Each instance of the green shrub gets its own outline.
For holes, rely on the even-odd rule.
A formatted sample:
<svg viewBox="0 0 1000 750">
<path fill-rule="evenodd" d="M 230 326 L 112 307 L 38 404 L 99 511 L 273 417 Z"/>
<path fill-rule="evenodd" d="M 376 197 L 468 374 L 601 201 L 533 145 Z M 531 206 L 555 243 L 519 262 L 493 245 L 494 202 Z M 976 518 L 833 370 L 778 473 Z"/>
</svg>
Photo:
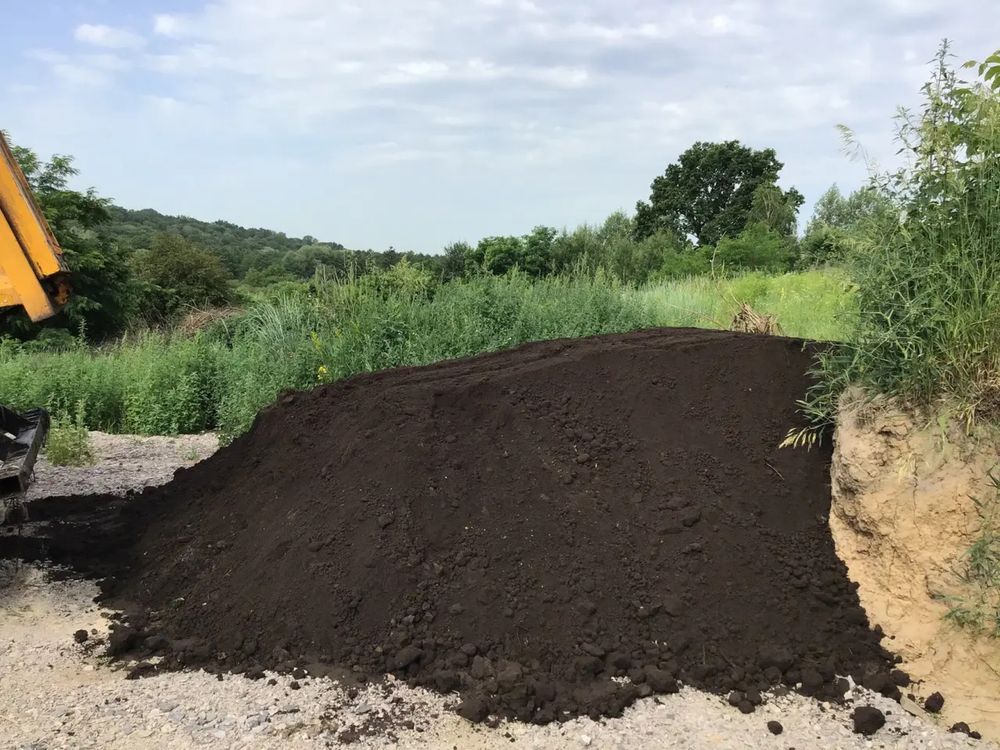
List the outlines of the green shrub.
<svg viewBox="0 0 1000 750">
<path fill-rule="evenodd" d="M 830 264 L 845 264 L 848 260 L 851 247 L 851 236 L 847 231 L 828 225 L 821 225 L 814 228 L 804 236 L 800 244 L 800 251 L 797 263 L 799 268 L 805 268 Z"/>
<path fill-rule="evenodd" d="M 974 499 L 980 522 L 980 526 L 975 540 L 965 553 L 959 567 L 958 575 L 965 595 L 951 599 L 949 610 L 946 617 L 960 625 L 1000 639 L 1000 476 L 991 473 L 989 477 L 990 483 L 990 496 L 984 499 Z"/>
<path fill-rule="evenodd" d="M 205 431 L 215 427 L 220 374 L 219 349 L 196 338 L 190 339 L 167 340 L 167 346 L 147 349 L 147 356 L 133 361 L 128 381 L 124 386 L 122 428 L 125 432 L 143 434 L 173 434 Z"/>
<path fill-rule="evenodd" d="M 835 184 L 819 198 L 800 244 L 797 265 L 801 268 L 848 263 L 858 243 L 858 238 L 866 232 L 873 221 L 882 221 L 898 212 L 891 199 L 883 192 L 872 186 L 864 186 L 845 197 Z"/>
<path fill-rule="evenodd" d="M 870 392 L 890 395 L 911 406 L 927 406 L 941 399 L 960 412 L 969 426 L 978 419 L 996 420 L 1000 415 L 1000 245 L 1000 68 L 1000 54 L 993 56 L 994 65 L 979 66 L 980 80 L 964 83 L 950 66 L 946 43 L 940 50 L 932 79 L 923 87 L 924 103 L 918 115 L 902 112 L 897 135 L 901 151 L 911 159 L 894 173 L 873 175 L 870 190 L 881 193 L 856 239 L 851 266 L 856 292 L 856 309 L 847 345 L 826 350 L 818 359 L 817 382 L 801 405 L 812 426 L 790 432 L 784 444 L 813 443 L 832 420 L 840 393 L 853 383 Z"/>
<path fill-rule="evenodd" d="M 50 352 L 67 351 L 86 346 L 85 342 L 80 338 L 78 338 L 64 328 L 42 328 L 35 338 L 23 342 L 24 351 L 37 352 Z"/>
<path fill-rule="evenodd" d="M 85 407 L 83 401 L 79 401 L 72 416 L 66 413 L 53 418 L 44 453 L 51 464 L 59 466 L 85 466 L 95 463 L 95 456 L 90 443 L 89 434 L 85 424 Z"/>
<path fill-rule="evenodd" d="M 826 411 L 832 410 L 832 397 L 846 381 L 858 382 L 874 391 L 893 394 L 912 404 L 925 404 L 943 396 L 958 403 L 968 419 L 1000 416 L 1000 149 L 1000 91 L 981 83 L 963 84 L 947 63 L 947 50 L 943 48 L 932 80 L 924 87 L 925 102 L 919 114 L 902 119 L 898 137 L 905 152 L 913 154 L 912 162 L 892 174 L 875 176 L 875 183 L 897 210 L 879 213 L 862 234 L 854 267 L 859 312 L 851 345 L 824 360 Z"/>
<path fill-rule="evenodd" d="M 680 250 L 669 250 L 663 253 L 661 266 L 655 276 L 656 280 L 676 279 L 703 275 L 708 273 L 711 269 L 711 261 L 709 255 L 702 249 L 682 249 Z"/>
<path fill-rule="evenodd" d="M 793 247 L 787 238 L 776 233 L 762 223 L 755 223 L 750 225 L 735 237 L 724 237 L 717 243 L 713 257 L 713 264 L 730 271 L 751 270 L 761 270 L 773 273 L 779 273 L 790 269 L 794 258 Z"/>
<path fill-rule="evenodd" d="M 234 300 L 228 272 L 218 256 L 193 244 L 180 235 L 160 233 L 153 237 L 150 247 L 136 253 L 131 261 L 135 274 L 143 286 L 140 304 L 141 311 L 147 320 L 157 322 L 169 319 L 186 307 L 209 307 L 226 305 Z"/>
</svg>

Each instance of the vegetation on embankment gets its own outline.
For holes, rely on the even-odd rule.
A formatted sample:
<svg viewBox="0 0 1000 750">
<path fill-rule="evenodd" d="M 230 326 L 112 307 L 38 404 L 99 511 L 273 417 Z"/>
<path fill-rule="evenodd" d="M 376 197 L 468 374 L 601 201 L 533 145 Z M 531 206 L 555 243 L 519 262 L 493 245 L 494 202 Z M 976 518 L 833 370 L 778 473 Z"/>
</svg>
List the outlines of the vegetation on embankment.
<svg viewBox="0 0 1000 750">
<path fill-rule="evenodd" d="M 452 281 L 430 290 L 391 270 L 375 274 L 314 282 L 310 293 L 286 294 L 254 303 L 241 313 L 213 323 L 193 335 L 168 330 L 143 332 L 94 349 L 79 341 L 62 351 L 43 351 L 8 340 L 0 348 L 0 401 L 18 408 L 43 404 L 58 414 L 83 412 L 89 428 L 113 432 L 156 434 L 218 430 L 228 437 L 247 429 L 257 411 L 286 389 L 311 387 L 318 382 L 394 366 L 423 364 L 510 347 L 527 341 L 628 331 L 650 326 L 728 327 L 740 301 L 778 313 L 786 334 L 814 338 L 840 338 L 853 304 L 846 278 L 834 269 L 772 276 L 753 274 L 722 280 L 702 277 L 633 288 L 604 274 L 563 276 L 532 280 L 517 272 Z"/>
<path fill-rule="evenodd" d="M 958 576 L 966 587 L 966 595 L 949 601 L 950 609 L 947 616 L 959 625 L 1000 638 L 1000 473 L 989 473 L 989 486 L 982 495 L 974 498 L 979 524 L 975 540 L 966 551 L 959 567 Z"/>
<path fill-rule="evenodd" d="M 849 261 L 856 284 L 858 311 L 846 343 L 820 355 L 818 382 L 802 406 L 815 424 L 806 430 L 789 432 L 786 444 L 812 443 L 835 416 L 846 387 L 858 388 L 870 398 L 890 402 L 932 426 L 946 444 L 948 429 L 958 420 L 966 434 L 948 449 L 984 457 L 992 487 L 948 491 L 947 499 L 920 515 L 911 492 L 928 494 L 915 480 L 905 499 L 910 521 L 940 528 L 941 515 L 950 511 L 963 519 L 975 509 L 978 519 L 976 530 L 962 529 L 969 545 L 962 559 L 952 561 L 965 590 L 951 598 L 949 617 L 954 622 L 1000 637 L 1000 535 L 997 520 L 996 442 L 980 439 L 979 428 L 995 430 L 1000 421 L 1000 51 L 983 62 L 964 65 L 975 72 L 967 81 L 951 64 L 946 43 L 941 48 L 919 113 L 900 113 L 897 138 L 906 162 L 896 172 L 872 174 L 871 190 L 885 197 L 882 207 L 869 214 L 852 237 Z M 906 462 L 913 466 L 937 464 L 941 457 L 926 449 L 908 452 Z M 921 576 L 931 569 L 916 567 Z"/>
<path fill-rule="evenodd" d="M 964 82 L 950 64 L 947 45 L 942 46 L 932 78 L 923 88 L 925 102 L 918 114 L 901 113 L 897 138 L 907 162 L 895 172 L 873 174 L 871 188 L 886 199 L 881 208 L 870 213 L 854 234 L 849 259 L 857 290 L 858 315 L 854 317 L 848 345 L 825 354 L 819 368 L 823 379 L 804 406 L 819 424 L 833 419 L 837 398 L 848 384 L 860 385 L 871 393 L 890 395 L 915 408 L 946 402 L 970 425 L 980 419 L 1000 419 L 1000 175 L 1000 52 L 981 64 L 968 63 L 980 76 Z"/>
</svg>

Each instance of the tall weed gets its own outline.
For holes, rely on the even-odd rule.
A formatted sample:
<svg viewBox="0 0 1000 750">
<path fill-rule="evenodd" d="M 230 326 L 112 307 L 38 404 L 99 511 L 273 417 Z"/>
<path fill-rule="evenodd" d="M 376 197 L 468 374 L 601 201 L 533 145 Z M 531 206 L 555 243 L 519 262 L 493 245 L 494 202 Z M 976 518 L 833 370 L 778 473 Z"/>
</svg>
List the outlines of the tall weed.
<svg viewBox="0 0 1000 750">
<path fill-rule="evenodd" d="M 45 454 L 50 463 L 57 466 L 86 466 L 95 463 L 95 455 L 91 445 L 85 417 L 85 404 L 82 400 L 77 402 L 72 413 L 64 412 L 56 415 L 53 419 L 46 443 Z"/>
<path fill-rule="evenodd" d="M 831 270 L 773 277 L 754 274 L 727 280 L 689 279 L 634 289 L 599 271 L 534 280 L 515 270 L 505 276 L 482 276 L 448 282 L 432 290 L 416 283 L 383 283 L 351 274 L 313 280 L 311 291 L 268 297 L 192 336 L 168 332 L 145 332 L 98 348 L 36 353 L 0 341 L 0 402 L 19 408 L 45 404 L 55 412 L 71 411 L 79 399 L 87 402 L 86 426 L 107 431 L 160 435 L 218 429 L 225 440 L 247 429 L 261 408 L 273 402 L 283 390 L 308 388 L 323 382 L 390 367 L 424 364 L 506 348 L 530 341 L 628 331 L 658 325 L 729 326 L 737 298 L 750 297 L 765 310 L 774 305 L 789 334 L 836 338 L 835 324 L 828 320 L 844 295 L 844 279 Z"/>
<path fill-rule="evenodd" d="M 847 345 L 825 353 L 818 366 L 819 382 L 803 406 L 816 422 L 832 419 L 838 394 L 850 383 L 858 383 L 873 392 L 890 394 L 915 407 L 943 399 L 958 405 L 968 423 L 1000 417 L 1000 163 L 1000 89 L 1000 76 L 992 76 L 992 86 L 982 81 L 963 82 L 951 66 L 946 44 L 940 51 L 932 78 L 923 88 L 925 102 L 918 114 L 901 113 L 897 136 L 901 153 L 910 155 L 909 162 L 895 172 L 873 174 L 872 187 L 886 197 L 889 209 L 876 212 L 860 230 L 852 263 L 858 309 Z"/>
</svg>

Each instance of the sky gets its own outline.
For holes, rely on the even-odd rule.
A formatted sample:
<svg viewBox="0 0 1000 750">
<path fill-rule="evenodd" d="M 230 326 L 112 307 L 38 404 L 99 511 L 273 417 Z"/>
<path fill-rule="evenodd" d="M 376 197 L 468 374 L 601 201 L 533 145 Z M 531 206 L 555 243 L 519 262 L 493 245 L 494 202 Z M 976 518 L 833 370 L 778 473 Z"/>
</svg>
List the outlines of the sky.
<svg viewBox="0 0 1000 750">
<path fill-rule="evenodd" d="M 863 184 L 867 166 L 845 155 L 836 124 L 850 125 L 872 159 L 885 166 L 894 160 L 893 118 L 898 106 L 916 106 L 938 43 L 948 37 L 958 62 L 987 55 L 999 45 L 1000 6 L 993 0 L 517 0 L 0 0 L 4 41 L 0 48 L 0 125 L 16 142 L 42 153 L 75 155 L 81 182 L 122 205 L 319 237 L 351 247 L 439 252 L 448 242 L 527 232 L 539 223 L 560 228 L 595 222 L 648 196 L 650 181 L 693 142 L 738 139 L 756 148 L 773 147 L 784 166 L 781 182 L 806 194 L 802 223 L 816 198 L 834 182 L 846 191 Z"/>
</svg>

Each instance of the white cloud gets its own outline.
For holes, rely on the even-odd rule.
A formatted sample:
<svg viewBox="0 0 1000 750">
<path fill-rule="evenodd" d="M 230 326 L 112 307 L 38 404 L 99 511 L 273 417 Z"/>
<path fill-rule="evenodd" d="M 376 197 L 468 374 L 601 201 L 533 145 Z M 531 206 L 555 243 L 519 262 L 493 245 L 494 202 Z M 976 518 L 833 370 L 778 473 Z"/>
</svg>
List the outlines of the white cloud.
<svg viewBox="0 0 1000 750">
<path fill-rule="evenodd" d="M 635 25 L 624 25 L 612 23 L 599 23 L 591 21 L 581 21 L 568 24 L 545 22 L 530 23 L 526 27 L 529 32 L 538 38 L 554 40 L 558 39 L 586 41 L 608 44 L 622 44 L 638 40 L 660 40 L 674 38 L 680 31 L 679 27 L 688 23 L 663 26 L 657 23 L 647 22 Z"/>
<path fill-rule="evenodd" d="M 116 49 L 135 49 L 143 46 L 146 42 L 141 36 L 125 29 L 99 24 L 83 24 L 76 27 L 74 34 L 76 41 L 95 46 Z"/>
<path fill-rule="evenodd" d="M 5 85 L 6 90 L 17 96 L 24 95 L 32 95 L 42 92 L 42 88 L 35 84 L 11 83 Z"/>
<path fill-rule="evenodd" d="M 82 54 L 78 59 L 90 67 L 101 70 L 111 72 L 123 71 L 128 69 L 133 66 L 130 61 L 119 55 L 110 53 Z"/>
<path fill-rule="evenodd" d="M 187 107 L 184 103 L 170 96 L 163 96 L 149 95 L 144 98 L 151 108 L 159 115 L 174 115 L 182 111 Z"/>
<path fill-rule="evenodd" d="M 891 117 L 897 104 L 912 103 L 940 36 L 956 37 L 958 57 L 981 57 L 995 45 L 988 24 L 970 25 L 961 18 L 990 15 L 995 0 L 969 0 L 963 16 L 943 14 L 934 0 L 871 0 L 863 13 L 827 0 L 401 0 L 385 3 L 354 0 L 188 0 L 187 9 L 136 18 L 148 40 L 126 28 L 96 24 L 48 30 L 53 49 L 29 51 L 19 82 L 37 88 L 66 117 L 65 136 L 85 144 L 106 142 L 113 157 L 159 159 L 137 135 L 133 152 L 122 151 L 128 138 L 155 128 L 159 145 L 185 154 L 187 173 L 170 177 L 176 163 L 165 158 L 154 182 L 140 169 L 105 188 L 128 205 L 132 194 L 176 200 L 176 210 L 238 220 L 245 204 L 248 222 L 295 229 L 284 222 L 314 217 L 298 230 L 363 246 L 394 243 L 426 248 L 458 236 L 600 219 L 600 212 L 635 204 L 656 174 L 694 140 L 736 137 L 758 147 L 773 146 L 786 164 L 786 180 L 813 198 L 835 179 L 848 188 L 862 179 L 861 168 L 840 158 L 836 122 L 854 125 L 871 149 L 891 158 Z M 17 97 L 0 88 L 0 108 L 31 126 L 43 108 L 36 95 Z M 251 186 L 276 183 L 277 198 L 262 205 Z M 376 204 L 398 223 L 373 219 Z"/>
<path fill-rule="evenodd" d="M 365 148 L 358 156 L 355 163 L 355 168 L 361 168 L 403 162 L 413 162 L 433 160 L 451 160 L 455 156 L 444 150 L 407 146 L 394 141 L 387 141 L 373 144 Z"/>
<path fill-rule="evenodd" d="M 44 63 L 54 76 L 61 81 L 77 86 L 96 87 L 103 87 L 111 84 L 113 72 L 127 68 L 127 61 L 113 54 L 86 54 L 74 56 L 48 49 L 34 49 L 26 51 L 26 57 Z"/>
<path fill-rule="evenodd" d="M 399 72 L 407 76 L 414 78 L 442 78 L 447 75 L 449 68 L 447 63 L 440 61 L 418 61 L 402 63 L 398 67 Z"/>
<path fill-rule="evenodd" d="M 72 63 L 56 63 L 51 67 L 54 74 L 63 81 L 77 86 L 100 87 L 107 86 L 111 79 L 105 72 L 89 67 Z"/>
<path fill-rule="evenodd" d="M 500 65 L 488 60 L 474 58 L 453 63 L 439 61 L 424 61 L 403 63 L 378 77 L 377 82 L 384 85 L 393 85 L 436 81 L 467 82 L 490 82 L 508 79 L 516 79 L 546 84 L 556 87 L 573 88 L 584 86 L 589 79 L 586 69 L 560 66 L 532 66 Z"/>
<path fill-rule="evenodd" d="M 709 27 L 713 33 L 725 33 L 731 30 L 734 25 L 732 19 L 728 16 L 724 14 L 716 14 L 709 19 Z"/>
<path fill-rule="evenodd" d="M 154 33 L 159 35 L 168 36 L 176 36 L 182 31 L 183 25 L 180 19 L 176 16 L 165 14 L 159 14 L 154 17 Z"/>
</svg>

